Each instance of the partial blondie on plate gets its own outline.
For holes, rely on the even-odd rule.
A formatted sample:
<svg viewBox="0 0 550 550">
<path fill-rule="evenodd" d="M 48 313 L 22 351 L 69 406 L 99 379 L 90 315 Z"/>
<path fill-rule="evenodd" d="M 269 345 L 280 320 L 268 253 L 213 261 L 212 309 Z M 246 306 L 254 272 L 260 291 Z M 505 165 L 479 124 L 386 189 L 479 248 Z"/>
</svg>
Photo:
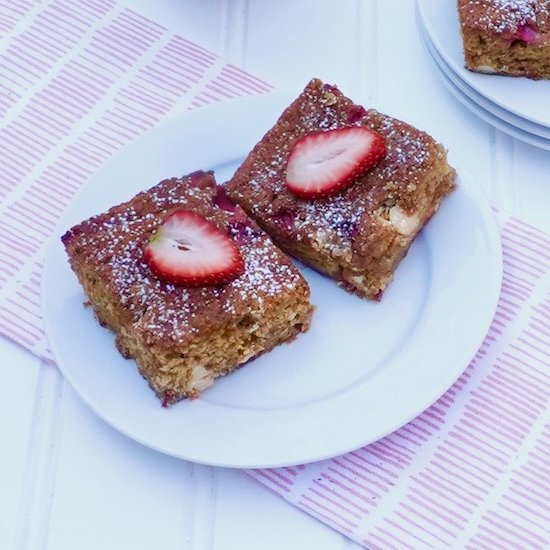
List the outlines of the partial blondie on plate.
<svg viewBox="0 0 550 550">
<path fill-rule="evenodd" d="M 468 69 L 477 72 L 515 76 L 524 76 L 534 79 L 550 79 L 550 0 L 458 0 L 458 9 L 464 46 L 465 64 Z"/>
<path fill-rule="evenodd" d="M 288 342 L 309 328 L 313 308 L 309 302 L 310 291 L 307 283 L 285 255 L 274 246 L 270 238 L 237 206 L 230 201 L 209 172 L 196 172 L 185 177 L 166 180 L 105 213 L 91 218 L 70 229 L 62 238 L 72 267 L 84 289 L 100 323 L 115 331 L 118 349 L 124 356 L 135 359 L 140 372 L 166 406 L 188 397 L 196 397 L 218 377 L 229 373 L 251 359 L 281 343 Z"/>
<path fill-rule="evenodd" d="M 438 209 L 441 202 L 454 188 L 455 172 L 448 164 L 445 149 L 426 133 L 374 110 L 367 110 L 348 99 L 335 87 L 314 79 L 280 117 L 274 126 L 253 149 L 227 186 L 227 194 L 254 218 L 283 250 L 319 271 L 332 277 L 343 287 L 365 298 L 378 299 L 391 280 L 398 265 L 417 234 Z"/>
</svg>

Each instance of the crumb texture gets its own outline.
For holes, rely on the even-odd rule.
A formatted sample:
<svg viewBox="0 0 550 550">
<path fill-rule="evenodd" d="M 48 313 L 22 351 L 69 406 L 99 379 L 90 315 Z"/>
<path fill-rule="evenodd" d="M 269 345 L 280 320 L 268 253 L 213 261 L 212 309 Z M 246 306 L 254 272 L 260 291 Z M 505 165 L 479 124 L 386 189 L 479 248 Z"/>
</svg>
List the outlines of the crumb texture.
<svg viewBox="0 0 550 550">
<path fill-rule="evenodd" d="M 389 283 L 398 264 L 417 233 L 437 209 L 441 201 L 454 187 L 454 172 L 447 163 L 445 150 L 427 134 L 405 123 L 373 110 L 367 110 L 348 99 L 336 88 L 313 79 L 303 92 L 285 111 L 274 126 L 256 146 L 228 184 L 228 194 L 248 212 L 272 237 L 280 247 L 312 267 L 335 278 L 341 286 L 364 297 L 377 298 Z M 363 125 L 380 133 L 386 140 L 387 156 L 374 169 L 362 175 L 348 188 L 332 197 L 314 200 L 300 200 L 286 189 L 286 164 L 294 143 L 309 132 Z"/>
<path fill-rule="evenodd" d="M 458 8 L 464 47 L 465 65 L 470 70 L 492 74 L 500 74 L 514 76 L 524 76 L 534 79 L 550 79 L 550 0 L 458 0 Z"/>
<path fill-rule="evenodd" d="M 550 25 L 550 0 L 459 0 L 459 8 L 462 20 L 466 26 L 496 33 L 515 33 L 518 27 L 529 24 L 542 31 L 547 30 Z"/>
<path fill-rule="evenodd" d="M 185 397 L 195 397 L 217 377 L 226 374 L 251 358 L 293 338 L 309 326 L 312 311 L 307 284 L 297 270 L 273 244 L 271 240 L 241 209 L 230 202 L 209 172 L 197 172 L 185 177 L 167 180 L 123 203 L 70 229 L 63 238 L 70 262 L 94 308 L 98 320 L 116 333 L 119 350 L 127 357 L 135 357 L 140 371 L 166 405 Z M 154 276 L 142 258 L 143 248 L 166 214 L 177 208 L 189 209 L 203 216 L 234 239 L 246 264 L 243 274 L 228 284 L 219 287 L 185 288 L 162 281 Z"/>
</svg>

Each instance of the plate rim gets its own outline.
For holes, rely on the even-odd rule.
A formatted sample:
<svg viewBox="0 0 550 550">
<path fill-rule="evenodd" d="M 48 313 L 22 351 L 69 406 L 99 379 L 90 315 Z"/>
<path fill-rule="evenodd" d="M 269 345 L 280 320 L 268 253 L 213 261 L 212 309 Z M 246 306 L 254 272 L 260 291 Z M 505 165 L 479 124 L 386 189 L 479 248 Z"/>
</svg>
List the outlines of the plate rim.
<svg viewBox="0 0 550 550">
<path fill-rule="evenodd" d="M 423 402 L 415 408 L 415 412 L 402 419 L 398 425 L 389 426 L 373 439 L 369 438 L 361 442 L 354 443 L 353 447 L 329 451 L 324 455 L 319 455 L 309 458 L 258 462 L 258 460 L 248 463 L 241 461 L 239 463 L 198 458 L 191 453 L 186 454 L 153 444 L 110 420 L 99 408 L 77 389 L 77 384 L 60 360 L 59 369 L 81 400 L 98 416 L 117 431 L 150 448 L 175 457 L 214 466 L 248 468 L 280 467 L 321 460 L 348 452 L 378 440 L 393 432 L 416 417 L 443 395 L 467 367 L 468 363 L 464 364 L 457 374 L 453 369 L 453 374 L 449 376 L 450 382 L 446 379 L 444 389 L 438 388 L 427 405 Z M 160 132 L 159 127 L 169 124 L 173 124 L 175 120 L 186 118 L 193 113 L 202 113 L 206 110 L 225 110 L 231 104 L 242 103 L 247 104 L 253 100 L 263 102 L 274 96 L 294 99 L 295 94 L 280 91 L 227 101 L 216 105 L 178 114 L 168 119 L 155 128 L 114 154 L 112 158 L 82 186 L 57 225 L 54 236 L 48 246 L 43 275 L 41 293 L 44 296 L 50 271 L 53 267 L 51 262 L 52 250 L 60 246 L 57 237 L 68 228 L 67 221 L 74 204 L 78 203 L 79 195 L 98 177 L 111 166 L 124 151 L 133 148 L 137 141 L 150 139 L 149 135 L 154 132 Z M 498 264 L 495 268 L 498 273 L 498 285 L 495 284 L 491 313 L 487 317 L 485 331 L 476 337 L 477 344 L 471 354 L 471 359 L 483 341 L 491 323 L 500 293 L 500 283 L 502 279 L 502 252 L 500 246 L 500 234 L 489 203 L 472 175 L 454 155 L 449 155 L 450 161 L 460 167 L 460 173 L 466 172 L 470 181 L 476 185 L 477 198 L 479 202 L 475 204 L 484 212 L 483 225 L 491 239 L 492 250 L 497 255 Z M 46 330 L 54 356 L 59 357 L 56 338 L 52 337 L 47 308 L 47 300 L 43 298 L 42 303 Z"/>
<path fill-rule="evenodd" d="M 464 106 L 486 123 L 515 139 L 534 147 L 544 150 L 550 150 L 550 139 L 528 131 L 509 122 L 485 108 L 466 93 L 462 89 L 440 63 L 436 57 L 437 51 L 431 51 L 433 44 L 428 42 L 429 38 L 428 34 L 423 34 L 423 29 L 419 27 L 423 23 L 418 20 L 419 31 L 423 45 L 435 65 L 438 76 L 447 90 Z"/>
<path fill-rule="evenodd" d="M 467 70 L 463 65 L 457 64 L 449 52 L 447 48 L 442 45 L 439 35 L 435 32 L 430 24 L 430 18 L 426 16 L 424 9 L 428 3 L 435 4 L 429 0 L 416 0 L 417 13 L 421 19 L 424 28 L 434 47 L 454 73 L 477 92 L 504 110 L 530 122 L 550 129 L 550 119 L 546 121 L 533 115 L 522 112 L 520 108 L 508 103 L 504 100 L 497 96 L 489 95 L 480 83 L 479 77 L 492 77 L 503 79 L 510 79 L 521 82 L 521 78 L 527 77 L 513 77 L 505 75 L 485 75 Z M 456 2 L 449 3 L 445 1 L 434 2 L 444 9 L 450 9 L 451 5 L 456 7 Z M 538 82 L 547 82 L 550 89 L 550 81 L 542 80 Z"/>
<path fill-rule="evenodd" d="M 417 23 L 422 26 L 419 30 L 432 58 L 440 70 L 442 70 L 458 89 L 481 108 L 500 120 L 528 134 L 544 140 L 550 141 L 550 128 L 519 117 L 515 114 L 502 108 L 478 92 L 464 80 L 447 64 L 434 47 L 424 28 L 421 20 Z M 530 129 L 531 126 L 537 126 L 540 130 L 534 128 Z M 539 130 L 547 134 L 547 135 L 539 133 Z M 498 111 L 502 111 L 503 117 Z"/>
</svg>

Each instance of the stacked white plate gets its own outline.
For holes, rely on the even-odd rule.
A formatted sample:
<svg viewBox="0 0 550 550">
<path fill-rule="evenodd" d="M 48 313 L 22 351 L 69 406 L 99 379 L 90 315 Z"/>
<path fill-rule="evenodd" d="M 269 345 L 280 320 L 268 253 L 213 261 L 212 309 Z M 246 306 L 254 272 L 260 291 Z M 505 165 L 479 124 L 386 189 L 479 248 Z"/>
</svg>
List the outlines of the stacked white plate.
<svg viewBox="0 0 550 550">
<path fill-rule="evenodd" d="M 420 35 L 443 83 L 454 96 L 475 114 L 496 128 L 520 140 L 541 148 L 550 150 L 550 80 L 536 81 L 528 79 L 475 73 L 465 69 L 462 42 L 457 12 L 456 0 L 417 0 L 417 22 Z"/>
</svg>

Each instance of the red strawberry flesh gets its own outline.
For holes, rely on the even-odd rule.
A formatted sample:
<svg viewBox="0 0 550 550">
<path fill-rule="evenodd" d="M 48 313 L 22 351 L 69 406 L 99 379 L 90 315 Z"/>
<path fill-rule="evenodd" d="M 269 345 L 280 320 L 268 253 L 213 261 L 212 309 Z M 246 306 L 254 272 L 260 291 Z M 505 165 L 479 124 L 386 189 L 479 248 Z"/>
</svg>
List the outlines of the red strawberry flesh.
<svg viewBox="0 0 550 550">
<path fill-rule="evenodd" d="M 218 286 L 229 282 L 244 272 L 244 263 L 237 246 L 223 231 L 200 215 L 186 210 L 177 210 L 168 216 L 153 235 L 144 250 L 144 260 L 156 276 L 164 281 L 187 287 Z"/>
<path fill-rule="evenodd" d="M 216 189 L 216 193 L 212 200 L 213 204 L 224 210 L 228 212 L 236 212 L 236 207 L 232 200 L 228 197 L 223 186 L 218 185 Z"/>
<path fill-rule="evenodd" d="M 524 24 L 519 26 L 515 34 L 514 38 L 526 43 L 533 43 L 537 41 L 539 34 L 536 28 L 528 23 Z"/>
<path fill-rule="evenodd" d="M 365 127 L 347 127 L 327 131 L 313 132 L 305 135 L 296 142 L 289 156 L 286 177 L 286 186 L 292 193 L 301 198 L 308 199 L 319 198 L 332 195 L 347 187 L 359 176 L 374 167 L 386 154 L 385 141 L 381 135 Z"/>
</svg>

